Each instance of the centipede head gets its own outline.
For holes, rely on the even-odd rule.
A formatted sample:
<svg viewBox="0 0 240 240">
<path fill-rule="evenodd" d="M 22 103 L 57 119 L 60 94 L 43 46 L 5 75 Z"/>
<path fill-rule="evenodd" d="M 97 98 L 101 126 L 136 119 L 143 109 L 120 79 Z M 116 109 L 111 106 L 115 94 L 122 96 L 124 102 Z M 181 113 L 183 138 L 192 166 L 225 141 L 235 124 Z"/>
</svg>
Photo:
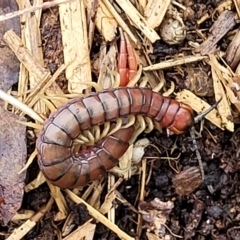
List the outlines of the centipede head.
<svg viewBox="0 0 240 240">
<path fill-rule="evenodd" d="M 167 127 L 171 132 L 178 135 L 179 134 L 181 134 L 194 125 L 194 113 L 192 109 L 189 105 L 183 103 L 179 103 L 180 105 L 180 107 L 177 112 L 178 113 L 174 112 L 168 111 L 168 117 L 174 116 L 174 120 L 171 125 Z"/>
</svg>

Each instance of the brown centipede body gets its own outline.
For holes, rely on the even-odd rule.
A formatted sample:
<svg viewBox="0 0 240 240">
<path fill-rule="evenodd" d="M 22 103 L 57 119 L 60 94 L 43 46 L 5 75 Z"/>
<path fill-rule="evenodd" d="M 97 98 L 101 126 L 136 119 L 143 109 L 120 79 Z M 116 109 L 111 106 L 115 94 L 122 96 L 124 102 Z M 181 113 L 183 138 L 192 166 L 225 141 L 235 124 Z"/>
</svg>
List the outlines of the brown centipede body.
<svg viewBox="0 0 240 240">
<path fill-rule="evenodd" d="M 175 100 L 165 97 L 147 88 L 131 87 L 120 87 L 120 88 L 105 90 L 101 92 L 93 93 L 81 98 L 74 99 L 61 107 L 45 121 L 43 128 L 40 132 L 36 145 L 38 152 L 38 163 L 40 168 L 47 180 L 56 185 L 63 188 L 69 188 L 77 186 L 83 186 L 90 182 L 98 179 L 105 174 L 109 170 L 118 164 L 118 160 L 126 151 L 129 145 L 129 141 L 133 135 L 135 130 L 133 126 L 119 130 L 111 135 L 100 140 L 93 145 L 84 150 L 73 152 L 73 141 L 84 131 L 90 129 L 96 125 L 101 125 L 108 121 L 113 122 L 119 118 L 123 118 L 130 115 L 142 115 L 151 118 L 153 122 L 158 123 L 163 127 L 167 128 L 176 134 L 180 134 L 190 127 L 194 124 L 193 111 L 187 104 L 180 103 Z"/>
</svg>

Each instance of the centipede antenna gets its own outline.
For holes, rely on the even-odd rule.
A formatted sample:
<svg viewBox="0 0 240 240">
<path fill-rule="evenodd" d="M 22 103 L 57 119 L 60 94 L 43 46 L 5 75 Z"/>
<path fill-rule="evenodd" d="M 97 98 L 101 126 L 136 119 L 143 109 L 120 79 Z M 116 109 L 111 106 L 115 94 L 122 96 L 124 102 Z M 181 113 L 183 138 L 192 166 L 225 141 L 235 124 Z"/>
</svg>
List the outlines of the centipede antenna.
<svg viewBox="0 0 240 240">
<path fill-rule="evenodd" d="M 195 127 L 193 126 L 189 129 L 190 133 L 193 143 L 193 145 L 195 149 L 196 155 L 198 161 L 201 174 L 202 178 L 203 181 L 204 179 L 204 174 L 203 165 L 200 153 L 198 149 L 195 135 Z"/>
<path fill-rule="evenodd" d="M 195 117 L 194 119 L 194 123 L 198 123 L 200 121 L 209 113 L 215 108 L 216 108 L 219 103 L 222 99 L 221 97 L 218 101 L 209 108 L 200 114 Z"/>
<path fill-rule="evenodd" d="M 193 125 L 190 130 L 189 129 L 190 133 L 192 139 L 196 154 L 197 159 L 199 164 L 200 172 L 201 172 L 202 180 L 204 180 L 204 174 L 203 165 L 200 153 L 198 149 L 195 134 L 195 128 Z M 203 112 L 195 117 L 194 120 L 195 123 L 197 123 L 202 120 L 205 116 L 215 108 L 216 108 L 219 103 L 222 99 L 221 97 L 217 102 L 208 109 Z"/>
</svg>

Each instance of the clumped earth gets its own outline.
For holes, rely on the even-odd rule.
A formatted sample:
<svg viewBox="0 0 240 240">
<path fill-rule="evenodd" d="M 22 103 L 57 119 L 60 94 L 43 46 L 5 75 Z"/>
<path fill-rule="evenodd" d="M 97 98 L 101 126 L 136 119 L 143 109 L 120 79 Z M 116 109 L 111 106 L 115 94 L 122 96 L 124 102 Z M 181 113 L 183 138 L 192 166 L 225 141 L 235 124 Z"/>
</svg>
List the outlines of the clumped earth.
<svg viewBox="0 0 240 240">
<path fill-rule="evenodd" d="M 196 189 L 188 181 L 186 186 L 187 179 L 199 178 L 198 162 L 193 142 L 188 131 L 180 136 L 167 136 L 166 132 L 160 133 L 156 130 L 148 134 L 142 134 L 139 138 L 146 137 L 160 150 L 161 154 L 153 147 L 149 146 L 144 155 L 147 160 L 147 172 L 152 172 L 145 185 L 146 196 L 145 201 L 150 202 L 157 198 L 164 202 L 172 201 L 175 205 L 170 211 L 165 224 L 168 228 L 164 230 L 159 229 L 159 234 L 164 236 L 166 232 L 171 232 L 172 239 L 177 239 L 176 235 L 184 236 L 184 239 L 194 239 L 198 240 L 209 239 L 223 240 L 228 239 L 240 239 L 240 230 L 239 226 L 240 216 L 239 146 L 239 128 L 236 123 L 234 133 L 220 130 L 205 120 L 202 125 L 198 124 L 195 131 L 200 133 L 196 135 L 198 149 L 202 158 L 205 177 Z M 182 1 L 185 5 L 189 4 L 194 14 L 186 17 L 185 23 L 188 29 L 187 39 L 182 44 L 169 46 L 162 41 L 157 41 L 154 45 L 153 53 L 149 56 L 154 63 L 162 61 L 168 56 L 188 51 L 187 41 L 199 42 L 199 37 L 191 29 L 195 30 L 197 20 L 206 13 L 212 13 L 221 1 L 210 1 L 194 1 L 193 6 L 191 1 Z M 53 74 L 63 62 L 63 57 L 60 25 L 58 15 L 58 7 L 43 11 L 41 28 L 42 32 L 42 41 L 44 49 L 44 62 Z M 24 239 L 57 239 L 58 231 L 63 226 L 62 222 L 53 223 L 53 217 L 58 208 L 54 204 L 51 209 Z M 116 224 L 129 235 L 134 237 L 136 233 L 137 214 L 120 202 L 115 201 L 116 215 Z M 50 195 L 48 185 L 44 184 L 38 188 L 24 195 L 22 208 L 37 211 L 48 201 Z M 121 184 L 118 190 L 127 201 L 137 209 L 140 202 L 136 201 L 140 182 L 139 176 L 135 175 Z M 76 227 L 83 224 L 91 218 L 85 206 L 81 204 L 77 205 L 67 198 Z M 176 92 L 187 87 L 185 79 L 192 70 L 186 67 L 180 75 L 172 69 L 165 70 L 164 74 L 167 80 L 174 81 L 176 85 Z M 116 235 L 103 225 L 98 222 L 94 239 L 119 239 Z M 35 161 L 28 172 L 27 183 L 35 178 L 38 170 L 37 164 Z M 67 93 L 67 85 L 64 73 L 56 81 L 62 89 Z M 203 98 L 210 103 L 214 103 L 212 89 L 208 88 Z M 93 55 L 99 51 L 100 41 L 96 33 L 92 49 Z M 0 226 L 1 232 L 8 232 L 20 225 L 10 222 L 8 226 Z M 142 223 L 146 228 L 142 233 L 141 239 L 147 239 L 146 232 L 154 223 L 146 221 Z M 225 51 L 229 43 L 229 39 L 222 39 L 219 44 L 220 50 Z M 208 29 L 214 23 L 209 19 L 200 27 Z M 28 147 L 29 154 L 33 150 L 33 142 Z M 107 189 L 102 195 L 103 200 L 107 191 Z M 176 168 L 182 173 L 177 175 Z M 3 235 L 0 239 L 6 239 Z M 165 157 L 169 157 L 169 162 Z M 193 68 L 198 66 L 190 66 Z"/>
</svg>

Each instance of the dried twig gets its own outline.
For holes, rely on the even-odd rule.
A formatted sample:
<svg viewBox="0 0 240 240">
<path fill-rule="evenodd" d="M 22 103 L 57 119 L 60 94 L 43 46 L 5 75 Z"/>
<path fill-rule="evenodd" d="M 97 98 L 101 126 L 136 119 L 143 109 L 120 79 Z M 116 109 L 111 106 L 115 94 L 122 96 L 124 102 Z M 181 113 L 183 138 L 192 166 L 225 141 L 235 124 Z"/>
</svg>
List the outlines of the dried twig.
<svg viewBox="0 0 240 240">
<path fill-rule="evenodd" d="M 11 13 L 10 13 L 0 16 L 0 21 L 4 21 L 15 17 L 20 16 L 24 14 L 33 12 L 37 10 L 42 9 L 49 8 L 58 5 L 69 2 L 74 2 L 77 0 L 53 0 L 53 1 L 42 3 L 44 4 L 34 6 L 27 8 Z"/>
<path fill-rule="evenodd" d="M 51 209 L 53 202 L 54 204 L 54 199 L 52 198 L 50 198 L 47 204 L 40 209 L 36 214 L 24 223 L 18 228 L 14 230 L 12 234 L 6 239 L 11 240 L 15 240 L 22 239 L 36 224 L 45 214 L 47 212 Z"/>
<path fill-rule="evenodd" d="M 111 222 L 104 216 L 95 209 L 90 205 L 84 201 L 76 195 L 71 191 L 67 189 L 65 191 L 71 199 L 75 202 L 79 204 L 79 203 L 83 203 L 87 208 L 90 214 L 99 221 L 114 232 L 121 238 L 125 239 L 126 240 L 133 240 L 135 239 L 129 236 L 129 235 L 124 232 L 116 225 Z"/>
<path fill-rule="evenodd" d="M 151 65 L 143 68 L 144 71 L 151 71 L 155 70 L 164 69 L 188 63 L 196 62 L 197 61 L 201 61 L 208 58 L 207 56 L 193 55 L 191 56 L 182 56 L 176 59 L 173 59 L 158 63 L 158 64 Z"/>
<path fill-rule="evenodd" d="M 51 75 L 49 70 L 43 67 L 41 63 L 36 59 L 24 45 L 21 39 L 15 34 L 13 30 L 8 30 L 4 35 L 4 39 L 20 61 L 38 82 L 47 82 L 51 79 Z M 54 82 L 51 88 L 46 89 L 46 94 L 48 95 L 52 95 L 59 94 L 63 93 L 59 86 Z M 60 105 L 61 103 L 59 104 L 58 101 L 53 101 L 57 104 L 56 105 Z"/>
<path fill-rule="evenodd" d="M 144 15 L 146 18 L 147 22 L 153 29 L 159 26 L 161 23 L 171 2 L 170 0 L 164 0 L 166 1 L 158 0 L 159 1 L 153 0 L 155 1 L 149 1 L 144 9 Z"/>
<path fill-rule="evenodd" d="M 66 77 L 68 80 L 68 89 L 70 93 L 82 93 L 84 89 L 89 89 L 89 86 L 83 83 L 87 80 L 89 83 L 91 80 L 91 71 L 90 56 L 88 42 L 87 26 L 86 22 L 85 7 L 83 1 L 77 1 L 75 2 L 67 3 L 60 5 L 59 10 L 61 26 L 62 34 L 62 39 L 64 47 L 64 63 L 69 66 L 66 69 Z"/>
<path fill-rule="evenodd" d="M 116 1 L 121 7 L 137 28 L 153 43 L 160 38 L 156 31 L 152 28 L 149 25 L 145 19 L 137 10 L 132 4 L 129 0 L 116 0 Z"/>
<path fill-rule="evenodd" d="M 109 1 L 110 0 L 102 0 L 106 6 L 112 14 L 118 23 L 121 27 L 128 35 L 135 44 L 137 44 L 137 40 L 133 33 L 131 31 L 128 26 L 125 22 L 120 16 L 118 13 Z"/>
</svg>

